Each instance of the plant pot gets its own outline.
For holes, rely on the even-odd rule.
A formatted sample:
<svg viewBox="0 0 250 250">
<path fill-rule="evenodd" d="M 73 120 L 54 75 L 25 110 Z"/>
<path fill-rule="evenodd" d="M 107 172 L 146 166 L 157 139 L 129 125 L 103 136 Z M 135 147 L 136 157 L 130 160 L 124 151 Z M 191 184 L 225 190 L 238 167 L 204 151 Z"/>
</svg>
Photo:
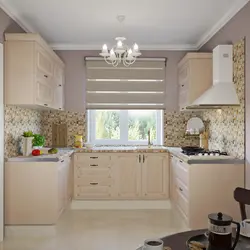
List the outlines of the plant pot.
<svg viewBox="0 0 250 250">
<path fill-rule="evenodd" d="M 33 149 L 42 149 L 44 147 L 42 146 L 33 146 Z"/>
<path fill-rule="evenodd" d="M 32 151 L 32 145 L 33 137 L 22 137 L 22 152 L 24 156 L 28 156 L 31 155 Z"/>
</svg>

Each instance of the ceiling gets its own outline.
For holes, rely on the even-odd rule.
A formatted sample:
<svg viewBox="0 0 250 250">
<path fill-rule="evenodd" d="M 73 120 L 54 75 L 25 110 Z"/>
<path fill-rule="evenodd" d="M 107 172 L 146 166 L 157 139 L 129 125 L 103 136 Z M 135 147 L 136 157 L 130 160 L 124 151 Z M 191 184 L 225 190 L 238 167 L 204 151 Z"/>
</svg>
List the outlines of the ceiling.
<svg viewBox="0 0 250 250">
<path fill-rule="evenodd" d="M 128 39 L 127 43 L 130 44 L 137 42 L 142 49 L 196 49 L 203 45 L 213 35 L 245 5 L 250 0 L 41 0 L 0 0 L 0 6 L 27 31 L 38 32 L 56 49 L 99 49 L 103 43 L 114 44 L 114 38 L 117 36 L 124 36 Z M 121 24 L 116 19 L 117 15 L 126 15 L 125 21 Z"/>
</svg>

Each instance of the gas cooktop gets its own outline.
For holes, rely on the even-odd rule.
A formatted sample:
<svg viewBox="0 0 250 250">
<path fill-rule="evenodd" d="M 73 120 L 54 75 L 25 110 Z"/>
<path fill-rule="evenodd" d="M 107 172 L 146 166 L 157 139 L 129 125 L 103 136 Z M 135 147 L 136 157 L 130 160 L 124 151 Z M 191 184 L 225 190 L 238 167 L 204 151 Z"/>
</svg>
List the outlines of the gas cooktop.
<svg viewBox="0 0 250 250">
<path fill-rule="evenodd" d="M 214 150 L 208 151 L 210 150 L 204 150 L 197 152 L 191 151 L 187 151 L 183 150 L 182 153 L 183 154 L 189 159 L 196 160 L 201 160 L 199 159 L 205 160 L 222 159 L 231 159 L 235 158 L 231 156 L 226 152 L 222 152 L 218 150 Z"/>
<path fill-rule="evenodd" d="M 187 151 L 183 150 L 182 153 L 189 156 L 228 156 L 227 152 L 222 152 L 219 150 L 214 150 L 210 151 L 208 150 L 204 150 L 200 152 L 192 151 Z"/>
</svg>

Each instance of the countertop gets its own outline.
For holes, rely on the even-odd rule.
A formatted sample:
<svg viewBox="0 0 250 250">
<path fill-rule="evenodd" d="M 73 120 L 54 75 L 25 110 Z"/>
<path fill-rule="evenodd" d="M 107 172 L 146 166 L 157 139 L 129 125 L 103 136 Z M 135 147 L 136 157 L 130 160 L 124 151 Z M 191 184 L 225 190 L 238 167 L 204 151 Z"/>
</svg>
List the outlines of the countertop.
<svg viewBox="0 0 250 250">
<path fill-rule="evenodd" d="M 188 156 L 181 153 L 181 148 L 177 147 L 167 147 L 168 152 L 173 155 L 177 157 L 182 160 L 188 164 L 192 165 L 193 164 L 244 164 L 244 159 L 231 158 L 227 159 L 192 159 Z"/>
<path fill-rule="evenodd" d="M 66 157 L 70 157 L 74 152 L 75 151 L 71 148 L 62 148 L 60 149 L 59 149 L 57 154 L 43 154 L 39 156 L 19 156 L 5 159 L 7 160 L 5 161 L 12 162 L 58 162 L 62 160 Z M 42 151 L 45 151 L 49 149 L 50 148 L 43 148 Z"/>
<path fill-rule="evenodd" d="M 69 157 L 74 153 L 165 153 L 169 153 L 177 157 L 188 164 L 244 164 L 244 160 L 242 159 L 231 158 L 223 159 L 192 159 L 188 156 L 181 153 L 181 147 L 177 147 L 153 146 L 149 147 L 147 145 L 143 146 L 99 146 L 91 148 L 83 148 L 79 149 L 73 148 L 59 148 L 58 154 L 46 154 L 39 156 L 34 156 L 36 157 L 30 156 L 26 157 L 24 156 L 20 156 L 6 159 L 6 161 L 25 162 L 23 161 L 32 162 L 57 162 L 61 160 L 65 157 Z M 41 150 L 45 151 L 50 148 L 44 148 Z"/>
</svg>

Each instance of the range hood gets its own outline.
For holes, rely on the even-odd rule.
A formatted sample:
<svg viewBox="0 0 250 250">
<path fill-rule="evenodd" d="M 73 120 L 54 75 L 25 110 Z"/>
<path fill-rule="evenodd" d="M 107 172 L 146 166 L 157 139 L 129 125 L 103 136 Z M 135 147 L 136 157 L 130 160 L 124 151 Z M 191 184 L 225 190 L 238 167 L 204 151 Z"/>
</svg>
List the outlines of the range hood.
<svg viewBox="0 0 250 250">
<path fill-rule="evenodd" d="M 223 106 L 238 106 L 240 105 L 237 93 L 236 92 L 235 85 L 233 81 L 233 45 L 220 45 L 213 49 L 213 86 L 206 91 L 187 108 L 190 109 L 214 109 L 219 108 Z"/>
</svg>

